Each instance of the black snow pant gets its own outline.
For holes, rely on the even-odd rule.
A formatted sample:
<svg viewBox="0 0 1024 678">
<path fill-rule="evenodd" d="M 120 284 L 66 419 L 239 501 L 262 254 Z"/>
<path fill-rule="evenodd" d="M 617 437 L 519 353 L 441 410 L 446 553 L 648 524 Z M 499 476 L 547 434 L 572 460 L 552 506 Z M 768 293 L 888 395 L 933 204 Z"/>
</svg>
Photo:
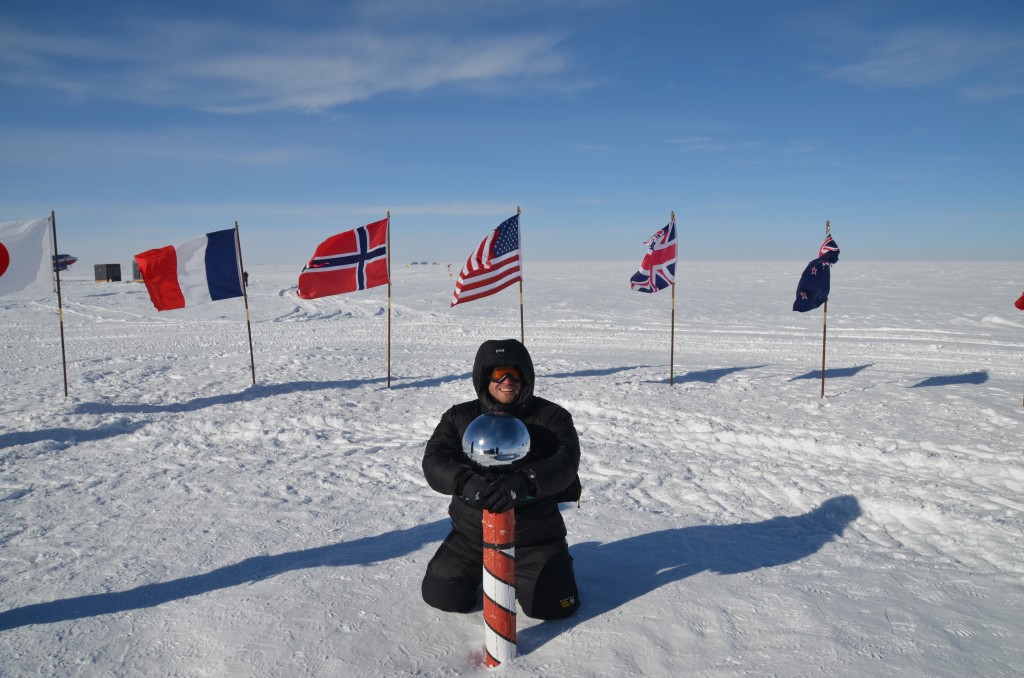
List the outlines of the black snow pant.
<svg viewBox="0 0 1024 678">
<path fill-rule="evenodd" d="M 557 542 L 527 547 L 516 547 L 516 597 L 522 612 L 532 618 L 546 620 L 568 617 L 576 611 L 580 603 L 573 567 L 567 544 L 564 539 Z M 452 531 L 445 539 L 429 563 L 422 584 L 422 597 L 427 604 L 444 611 L 465 613 L 474 610 L 480 599 L 483 562 L 482 547 L 474 544 L 462 534 Z"/>
</svg>

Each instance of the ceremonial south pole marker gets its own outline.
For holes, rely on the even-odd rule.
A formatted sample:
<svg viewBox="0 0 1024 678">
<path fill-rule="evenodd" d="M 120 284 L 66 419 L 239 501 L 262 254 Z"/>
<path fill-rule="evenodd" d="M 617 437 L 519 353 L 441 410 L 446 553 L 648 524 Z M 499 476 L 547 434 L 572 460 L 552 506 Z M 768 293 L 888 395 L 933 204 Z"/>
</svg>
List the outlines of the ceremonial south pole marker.
<svg viewBox="0 0 1024 678">
<path fill-rule="evenodd" d="M 486 667 L 494 668 L 517 656 L 516 625 L 515 534 L 515 517 L 513 509 L 499 514 L 483 510 L 483 614 L 485 623 Z"/>
<path fill-rule="evenodd" d="M 483 613 L 485 624 L 485 663 L 488 668 L 494 668 L 517 656 L 516 629 L 515 524 L 514 508 L 499 514 L 484 509 L 482 513 L 483 565 Z M 514 472 L 514 463 L 527 457 L 530 449 L 530 436 L 525 424 L 515 417 L 502 413 L 485 413 L 476 418 L 467 428 L 462 439 L 463 453 L 476 465 L 494 472 Z"/>
</svg>

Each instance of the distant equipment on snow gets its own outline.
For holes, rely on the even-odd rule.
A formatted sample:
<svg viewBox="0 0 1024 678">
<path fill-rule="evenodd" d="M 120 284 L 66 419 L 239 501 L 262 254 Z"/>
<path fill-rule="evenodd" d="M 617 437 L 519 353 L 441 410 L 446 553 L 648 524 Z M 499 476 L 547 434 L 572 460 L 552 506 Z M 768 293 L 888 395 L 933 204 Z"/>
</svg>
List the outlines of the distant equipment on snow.
<svg viewBox="0 0 1024 678">
<path fill-rule="evenodd" d="M 119 282 L 122 280 L 120 264 L 97 264 L 94 266 L 95 282 Z"/>
<path fill-rule="evenodd" d="M 142 283 L 140 282 L 144 282 L 139 266 L 137 262 L 133 260 L 132 266 L 133 270 L 133 276 L 132 281 Z"/>
</svg>

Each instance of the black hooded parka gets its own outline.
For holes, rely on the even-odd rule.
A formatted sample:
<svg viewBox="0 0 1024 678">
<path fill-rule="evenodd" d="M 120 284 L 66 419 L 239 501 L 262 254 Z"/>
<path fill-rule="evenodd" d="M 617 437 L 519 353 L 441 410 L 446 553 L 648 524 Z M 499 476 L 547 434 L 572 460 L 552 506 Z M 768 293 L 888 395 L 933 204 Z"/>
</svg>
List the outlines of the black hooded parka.
<svg viewBox="0 0 1024 678">
<path fill-rule="evenodd" d="M 445 412 L 427 444 L 422 464 L 427 483 L 437 492 L 453 496 L 449 509 L 454 529 L 473 541 L 482 543 L 482 511 L 461 495 L 465 482 L 475 474 L 486 475 L 483 469 L 472 463 L 462 450 L 462 438 L 469 424 L 480 415 L 489 412 L 506 412 L 524 421 L 531 438 L 530 453 L 514 466 L 514 470 L 533 472 L 536 493 L 515 505 L 516 546 L 531 546 L 565 540 L 566 529 L 558 508 L 559 501 L 575 501 L 579 495 L 578 469 L 580 458 L 579 438 L 570 413 L 555 403 L 533 395 L 535 376 L 533 362 L 525 346 L 515 339 L 486 341 L 479 348 L 474 362 L 472 380 L 478 399 L 455 405 Z M 523 381 L 516 401 L 506 406 L 495 401 L 488 391 L 490 374 L 495 366 L 515 366 L 523 374 Z"/>
</svg>

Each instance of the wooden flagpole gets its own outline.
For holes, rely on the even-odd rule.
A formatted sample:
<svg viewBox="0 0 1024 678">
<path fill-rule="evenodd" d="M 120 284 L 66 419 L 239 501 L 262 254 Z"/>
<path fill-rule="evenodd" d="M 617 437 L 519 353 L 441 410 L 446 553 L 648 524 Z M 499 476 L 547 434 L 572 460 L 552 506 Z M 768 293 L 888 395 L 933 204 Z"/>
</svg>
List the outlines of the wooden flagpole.
<svg viewBox="0 0 1024 678">
<path fill-rule="evenodd" d="M 391 277 L 391 258 L 390 235 L 390 209 L 387 213 L 386 242 L 388 281 L 388 305 L 387 342 L 387 388 L 390 388 L 391 376 L 391 310 L 392 306 L 391 295 L 392 288 Z"/>
<path fill-rule="evenodd" d="M 253 347 L 250 316 L 247 292 L 247 283 L 241 249 L 238 221 L 235 221 L 236 249 L 239 260 L 239 265 L 242 275 L 242 285 L 248 335 L 248 339 L 250 354 L 252 381 L 254 386 L 256 382 Z"/>
<path fill-rule="evenodd" d="M 672 283 L 671 321 L 670 358 L 670 386 L 674 385 L 674 331 L 675 309 L 675 289 L 676 291 L 675 279 Z M 671 213 L 671 223 L 675 222 L 674 209 Z M 677 238 L 677 253 L 678 251 L 678 236 Z M 676 260 L 679 258 L 676 255 Z"/>
<path fill-rule="evenodd" d="M 825 389 L 825 374 L 826 356 L 827 322 L 828 301 L 827 297 L 824 303 L 823 322 L 822 360 L 821 379 L 821 398 L 824 399 Z M 826 239 L 830 234 L 830 222 L 826 219 Z"/>
<path fill-rule="evenodd" d="M 59 251 L 57 243 L 55 216 L 55 211 L 51 210 L 51 218 L 50 216 L 53 244 L 53 257 L 51 257 L 51 261 L 56 277 L 56 289 L 58 298 L 59 320 L 63 369 L 64 389 L 64 396 L 68 397 L 68 390 L 67 367 L 62 299 L 59 265 L 57 265 L 57 260 L 59 256 Z"/>
<path fill-rule="evenodd" d="M 523 240 L 522 235 L 522 228 L 520 215 L 522 210 L 517 205 L 517 220 L 519 228 L 520 268 L 519 293 L 520 301 L 521 343 L 525 344 L 524 317 L 523 288 L 522 244 Z"/>
</svg>

